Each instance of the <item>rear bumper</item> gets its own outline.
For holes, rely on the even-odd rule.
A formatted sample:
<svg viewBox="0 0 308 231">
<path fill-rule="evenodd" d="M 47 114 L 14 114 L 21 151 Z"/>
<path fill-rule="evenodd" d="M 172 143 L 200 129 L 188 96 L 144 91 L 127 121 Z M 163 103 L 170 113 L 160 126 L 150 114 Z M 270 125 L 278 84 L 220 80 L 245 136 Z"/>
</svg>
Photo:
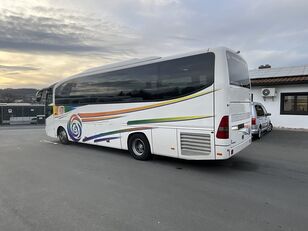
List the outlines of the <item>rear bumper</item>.
<svg viewBox="0 0 308 231">
<path fill-rule="evenodd" d="M 251 144 L 251 137 L 243 142 L 237 145 L 233 146 L 216 146 L 216 158 L 217 160 L 221 159 L 221 160 L 225 159 L 229 159 L 230 158 L 241 151 L 247 147 Z"/>
<path fill-rule="evenodd" d="M 251 134 L 255 135 L 258 134 L 258 130 L 259 131 L 257 126 L 256 125 L 252 125 L 251 130 Z"/>
</svg>

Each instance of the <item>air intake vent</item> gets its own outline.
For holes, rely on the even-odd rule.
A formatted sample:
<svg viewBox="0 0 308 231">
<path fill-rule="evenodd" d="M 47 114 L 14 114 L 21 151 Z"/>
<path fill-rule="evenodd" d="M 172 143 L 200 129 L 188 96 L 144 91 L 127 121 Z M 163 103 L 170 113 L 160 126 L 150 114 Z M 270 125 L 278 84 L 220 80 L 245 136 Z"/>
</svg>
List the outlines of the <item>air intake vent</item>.
<svg viewBox="0 0 308 231">
<path fill-rule="evenodd" d="M 211 138 L 209 134 L 191 133 L 180 133 L 181 150 L 181 154 L 183 155 L 190 156 L 209 155 L 211 152 Z"/>
</svg>

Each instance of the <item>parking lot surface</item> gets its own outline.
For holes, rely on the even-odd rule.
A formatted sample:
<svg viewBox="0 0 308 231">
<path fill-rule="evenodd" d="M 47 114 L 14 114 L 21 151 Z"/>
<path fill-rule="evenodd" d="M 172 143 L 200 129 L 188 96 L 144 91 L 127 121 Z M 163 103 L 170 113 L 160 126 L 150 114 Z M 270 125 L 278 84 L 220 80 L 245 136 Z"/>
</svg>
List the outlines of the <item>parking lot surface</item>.
<svg viewBox="0 0 308 231">
<path fill-rule="evenodd" d="M 57 230 L 123 230 L 127 231 L 148 230 L 174 230 L 178 231 L 203 230 L 271 230 L 308 230 L 308 133 L 302 132 L 275 131 L 256 141 L 248 148 L 230 160 L 224 161 L 186 161 L 156 156 L 152 161 L 146 162 L 136 161 L 125 151 L 102 148 L 93 146 L 76 144 L 65 146 L 52 139 L 46 137 L 43 129 L 38 127 L 8 128 L 0 128 L 0 230 L 8 231 L 15 230 L 32 231 Z"/>
</svg>

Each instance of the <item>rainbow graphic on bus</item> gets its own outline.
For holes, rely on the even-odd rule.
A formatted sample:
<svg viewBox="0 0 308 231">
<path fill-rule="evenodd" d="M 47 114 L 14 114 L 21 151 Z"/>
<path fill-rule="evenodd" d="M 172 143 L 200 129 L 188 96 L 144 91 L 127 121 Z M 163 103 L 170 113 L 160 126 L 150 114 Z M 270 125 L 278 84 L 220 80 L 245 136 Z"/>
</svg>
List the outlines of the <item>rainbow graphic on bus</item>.
<svg viewBox="0 0 308 231">
<path fill-rule="evenodd" d="M 81 120 L 78 115 L 74 114 L 74 116 L 73 114 L 68 122 L 67 126 L 67 130 L 70 137 L 73 141 L 77 142 L 81 139 L 82 133 L 82 124 Z"/>
</svg>

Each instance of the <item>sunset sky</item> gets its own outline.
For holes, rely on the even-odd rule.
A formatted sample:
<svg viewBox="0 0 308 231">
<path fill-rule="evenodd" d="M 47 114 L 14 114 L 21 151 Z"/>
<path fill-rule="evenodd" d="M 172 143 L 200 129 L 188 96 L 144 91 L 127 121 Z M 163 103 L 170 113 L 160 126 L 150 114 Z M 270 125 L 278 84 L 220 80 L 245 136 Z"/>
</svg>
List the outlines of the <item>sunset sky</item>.
<svg viewBox="0 0 308 231">
<path fill-rule="evenodd" d="M 308 64 L 308 0 L 276 0 L 270 1 L 220 0 L 216 1 L 200 0 L 56 0 L 0 0 L 0 88 L 17 88 L 26 87 L 41 88 L 88 68 L 137 57 L 156 56 L 164 56 L 211 47 L 226 46 L 235 50 L 239 50 L 246 59 L 250 68 L 255 68 L 262 64 L 268 63 L 275 67 Z"/>
</svg>

